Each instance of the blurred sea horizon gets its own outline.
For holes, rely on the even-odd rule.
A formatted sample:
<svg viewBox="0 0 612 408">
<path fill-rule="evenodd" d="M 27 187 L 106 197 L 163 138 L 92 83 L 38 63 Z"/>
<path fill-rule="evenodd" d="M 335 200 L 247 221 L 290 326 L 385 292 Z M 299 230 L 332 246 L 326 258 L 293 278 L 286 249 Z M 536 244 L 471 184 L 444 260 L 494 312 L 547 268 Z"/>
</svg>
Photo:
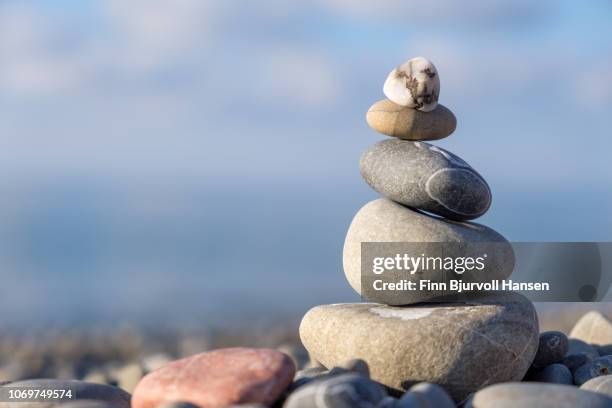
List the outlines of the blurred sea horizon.
<svg viewBox="0 0 612 408">
<path fill-rule="evenodd" d="M 384 138 L 367 127 L 364 115 L 370 105 L 383 98 L 382 85 L 391 68 L 418 54 L 434 61 L 441 79 L 440 102 L 454 112 L 459 123 L 454 135 L 433 143 L 462 157 L 488 181 L 494 194 L 490 212 L 475 221 L 492 227 L 511 241 L 612 241 L 612 182 L 609 113 L 612 108 L 612 31 L 610 2 L 530 1 L 525 0 L 469 1 L 432 0 L 418 5 L 394 0 L 236 3 L 213 0 L 138 0 L 78 1 L 8 0 L 0 2 L 0 290 L 1 326 L 98 325 L 126 322 L 152 324 L 237 324 L 279 319 L 297 320 L 314 304 L 359 300 L 344 279 L 341 248 L 352 217 L 367 202 L 378 197 L 359 176 L 359 156 L 370 145 Z"/>
</svg>

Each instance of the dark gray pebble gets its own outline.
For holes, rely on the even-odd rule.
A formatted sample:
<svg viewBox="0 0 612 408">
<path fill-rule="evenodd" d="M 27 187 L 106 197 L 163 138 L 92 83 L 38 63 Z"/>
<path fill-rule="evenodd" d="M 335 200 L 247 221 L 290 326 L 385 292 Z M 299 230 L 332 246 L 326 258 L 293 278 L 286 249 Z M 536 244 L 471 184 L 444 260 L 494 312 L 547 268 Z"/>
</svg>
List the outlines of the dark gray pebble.
<svg viewBox="0 0 612 408">
<path fill-rule="evenodd" d="M 532 365 L 536 368 L 542 368 L 558 362 L 562 361 L 568 350 L 568 339 L 564 333 L 556 331 L 549 331 L 540 334 L 538 349 Z"/>
<path fill-rule="evenodd" d="M 301 387 L 289 395 L 283 406 L 285 408 L 309 408 L 313 407 L 338 408 L 342 408 L 366 406 L 375 406 L 380 403 L 387 395 L 386 391 L 378 384 L 361 375 L 354 373 L 347 373 L 312 382 Z"/>
<path fill-rule="evenodd" d="M 573 376 L 569 368 L 562 364 L 552 364 L 544 368 L 538 370 L 534 370 L 530 371 L 525 379 L 526 381 L 543 382 L 547 383 L 566 384 L 570 385 L 573 384 Z"/>
<path fill-rule="evenodd" d="M 604 356 L 596 359 L 584 365 L 576 370 L 574 374 L 574 383 L 577 385 L 581 385 L 593 378 L 606 375 L 612 374 L 612 356 Z"/>
</svg>

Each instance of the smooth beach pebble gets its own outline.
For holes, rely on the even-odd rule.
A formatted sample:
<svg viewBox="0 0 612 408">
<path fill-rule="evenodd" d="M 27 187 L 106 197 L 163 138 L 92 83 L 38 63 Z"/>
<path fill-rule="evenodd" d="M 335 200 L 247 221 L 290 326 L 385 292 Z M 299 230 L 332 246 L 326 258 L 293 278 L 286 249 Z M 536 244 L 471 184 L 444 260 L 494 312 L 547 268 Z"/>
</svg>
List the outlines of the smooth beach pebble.
<svg viewBox="0 0 612 408">
<path fill-rule="evenodd" d="M 569 385 L 573 384 L 573 377 L 572 373 L 569 368 L 562 364 L 551 364 L 549 366 L 529 372 L 524 381 L 544 382 L 547 383 L 566 384 Z"/>
<path fill-rule="evenodd" d="M 489 208 L 492 198 L 490 188 L 484 179 L 461 158 L 443 149 L 424 142 L 415 142 L 393 139 L 389 139 L 378 142 L 367 149 L 361 156 L 360 169 L 362 177 L 372 188 L 384 196 L 396 202 L 454 220 L 470 220 L 483 215 Z"/>
<path fill-rule="evenodd" d="M 489 254 L 485 269 L 476 273 L 464 273 L 461 278 L 466 282 L 470 280 L 483 282 L 495 279 L 505 279 L 511 274 L 514 263 L 514 254 L 511 245 L 499 234 L 488 227 L 473 223 L 457 223 L 434 217 L 415 211 L 395 202 L 385 199 L 378 199 L 367 204 L 356 214 L 349 228 L 344 245 L 343 256 L 343 263 L 345 275 L 349 283 L 358 294 L 362 295 L 361 284 L 362 277 L 361 264 L 361 250 L 363 242 L 426 242 L 480 243 L 484 252 Z M 383 291 L 384 299 L 376 299 L 377 302 L 396 305 L 403 305 L 430 300 L 445 294 L 457 294 L 449 290 L 444 292 L 430 290 L 404 291 Z M 433 281 L 448 280 L 448 274 L 431 272 L 428 278 Z M 456 256 L 465 256 L 465 249 L 458 246 L 448 249 L 456 252 Z M 420 281 L 420 275 L 415 274 L 405 277 L 406 280 Z"/>
<path fill-rule="evenodd" d="M 76 398 L 76 400 L 65 399 L 64 403 L 73 402 L 77 402 L 80 400 L 93 400 L 110 404 L 117 408 L 130 408 L 130 394 L 123 390 L 113 386 L 74 380 L 34 379 L 32 380 L 27 380 L 11 382 L 1 387 L 20 387 L 45 390 L 71 390 L 72 394 L 72 398 Z M 0 408 L 43 408 L 58 405 L 57 402 L 50 403 L 40 402 L 15 402 L 1 401 Z"/>
<path fill-rule="evenodd" d="M 416 141 L 437 140 L 445 138 L 454 132 L 457 125 L 457 121 L 455 115 L 447 108 L 440 104 L 435 109 L 430 112 L 422 112 L 418 110 L 398 105 L 387 99 L 376 102 L 370 107 L 366 115 L 366 121 L 370 127 L 380 133 L 406 140 Z"/>
<path fill-rule="evenodd" d="M 542 368 L 555 363 L 562 361 L 568 350 L 568 339 L 564 333 L 556 331 L 551 331 L 540 333 L 538 350 L 535 357 L 532 365 L 536 368 Z"/>
<path fill-rule="evenodd" d="M 394 408 L 454 408 L 455 404 L 453 401 L 443 388 L 435 384 L 427 383 L 419 383 L 410 388 L 408 392 L 402 396 L 396 404 Z"/>
<path fill-rule="evenodd" d="M 612 374 L 612 356 L 604 356 L 595 359 L 589 362 L 575 370 L 574 375 L 574 384 L 581 385 L 593 378 L 607 375 Z"/>
<path fill-rule="evenodd" d="M 612 397 L 612 375 L 605 375 L 607 376 L 602 376 L 594 378 L 586 382 L 580 386 L 581 389 L 595 392 L 603 394 Z"/>
<path fill-rule="evenodd" d="M 577 339 L 593 345 L 605 345 L 612 344 L 612 322 L 599 312 L 597 311 L 590 311 L 579 319 L 574 326 L 569 335 L 570 338 Z"/>
<path fill-rule="evenodd" d="M 572 374 L 574 374 L 576 370 L 596 358 L 586 353 L 580 353 L 569 354 L 565 356 L 561 363 L 561 364 L 565 365 L 569 369 Z"/>
<path fill-rule="evenodd" d="M 315 381 L 302 387 L 290 394 L 283 406 L 285 408 L 309 408 L 313 407 L 330 408 L 339 408 L 377 406 L 387 395 L 386 391 L 378 384 L 361 375 L 353 373 L 348 373 Z"/>
<path fill-rule="evenodd" d="M 164 402 L 177 401 L 185 401 L 203 408 L 216 408 L 234 404 L 255 403 L 272 404 L 285 390 L 290 384 L 295 373 L 295 367 L 292 361 L 287 355 L 272 349 L 226 348 L 202 353 L 176 361 L 160 368 L 144 377 L 137 386 L 133 395 L 132 408 L 153 408 Z"/>
<path fill-rule="evenodd" d="M 579 389 L 573 386 L 556 384 L 540 384 L 524 382 L 522 383 L 513 383 L 499 384 L 487 387 L 477 392 L 466 404 L 466 408 L 576 408 L 580 407 L 589 408 L 612 408 L 612 398 L 593 392 Z"/>
<path fill-rule="evenodd" d="M 383 87 L 383 91 L 386 97 L 395 103 L 402 106 L 413 108 L 426 112 L 428 112 L 436 108 L 440 92 L 440 80 L 437 70 L 432 62 L 422 57 L 416 57 L 407 61 L 391 71 L 386 80 Z"/>
<path fill-rule="evenodd" d="M 476 297 L 468 303 L 422 305 L 410 307 L 393 307 L 371 303 L 343 304 L 317 306 L 306 313 L 300 325 L 300 336 L 304 345 L 315 358 L 327 366 L 333 366 L 352 358 L 360 358 L 368 363 L 372 379 L 396 390 L 403 391 L 420 382 L 431 382 L 442 386 L 456 401 L 460 401 L 485 384 L 522 379 L 531 363 L 538 344 L 538 324 L 534 307 L 528 300 L 517 294 L 508 293 Z"/>
<path fill-rule="evenodd" d="M 572 338 L 568 338 L 568 350 L 566 356 L 574 354 L 582 353 L 588 355 L 592 359 L 598 358 L 600 355 L 596 348 L 590 344 L 587 343 L 582 340 Z"/>
</svg>

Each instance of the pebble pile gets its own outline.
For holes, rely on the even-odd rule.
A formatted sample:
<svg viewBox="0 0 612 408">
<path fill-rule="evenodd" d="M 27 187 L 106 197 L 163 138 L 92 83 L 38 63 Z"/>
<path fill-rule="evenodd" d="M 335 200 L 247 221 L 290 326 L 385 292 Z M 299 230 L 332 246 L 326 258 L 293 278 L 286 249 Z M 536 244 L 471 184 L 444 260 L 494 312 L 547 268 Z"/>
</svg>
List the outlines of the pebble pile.
<svg viewBox="0 0 612 408">
<path fill-rule="evenodd" d="M 598 312 L 589 312 L 576 323 L 568 338 L 563 332 L 540 332 L 534 305 L 518 293 L 475 295 L 463 302 L 421 304 L 429 299 L 427 293 L 402 305 L 370 303 L 320 305 L 307 312 L 300 326 L 300 337 L 311 358 L 308 365 L 280 350 L 265 348 L 223 348 L 197 353 L 175 361 L 162 361 L 152 372 L 137 364 L 123 367 L 126 380 L 117 382 L 133 394 L 118 387 L 86 381 L 52 379 L 2 382 L 0 386 L 57 389 L 75 389 L 76 401 L 52 403 L 0 401 L 0 408 L 36 408 L 57 406 L 61 408 L 266 408 L 334 408 L 367 407 L 373 408 L 532 407 L 612 407 L 612 323 Z M 492 229 L 469 221 L 483 215 L 492 203 L 489 185 L 471 166 L 454 154 L 424 141 L 446 138 L 456 129 L 456 119 L 451 111 L 438 103 L 441 82 L 432 62 L 420 57 L 404 63 L 390 73 L 382 89 L 388 99 L 375 103 L 366 114 L 371 128 L 393 137 L 369 148 L 361 157 L 361 174 L 369 185 L 385 197 L 366 204 L 356 215 L 348 231 L 344 248 L 344 271 L 351 286 L 361 295 L 361 242 L 495 242 L 510 247 L 503 237 Z"/>
</svg>

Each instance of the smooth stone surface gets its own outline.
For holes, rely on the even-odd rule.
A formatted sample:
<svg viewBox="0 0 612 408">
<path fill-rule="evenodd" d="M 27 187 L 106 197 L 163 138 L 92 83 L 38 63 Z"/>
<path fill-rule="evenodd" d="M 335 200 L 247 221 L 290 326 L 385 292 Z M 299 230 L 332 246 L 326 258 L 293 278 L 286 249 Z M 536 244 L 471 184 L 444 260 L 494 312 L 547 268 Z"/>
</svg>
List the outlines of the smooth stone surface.
<svg viewBox="0 0 612 408">
<path fill-rule="evenodd" d="M 599 312 L 597 311 L 590 311 L 577 321 L 569 335 L 569 338 L 578 339 L 590 344 L 597 345 L 603 345 L 612 344 L 612 322 Z"/>
<path fill-rule="evenodd" d="M 592 359 L 598 358 L 600 356 L 599 353 L 595 347 L 581 340 L 576 339 L 572 338 L 568 338 L 568 350 L 566 355 L 569 355 L 581 353 L 588 355 Z"/>
<path fill-rule="evenodd" d="M 322 408 L 338 408 L 368 406 L 375 406 L 381 402 L 387 395 L 386 391 L 379 385 L 365 377 L 354 373 L 348 373 L 321 380 L 315 381 L 300 388 L 289 395 L 283 406 L 285 408 L 309 408 L 313 407 Z"/>
<path fill-rule="evenodd" d="M 113 386 L 74 380 L 36 379 L 11 382 L 6 384 L 1 387 L 24 387 L 40 389 L 54 389 L 72 390 L 73 400 L 46 402 L 0 402 L 0 408 L 45 408 L 55 406 L 61 403 L 77 402 L 80 400 L 93 400 L 111 404 L 116 408 L 130 408 L 130 394 L 123 390 Z"/>
<path fill-rule="evenodd" d="M 440 80 L 437 70 L 432 62 L 422 57 L 416 57 L 405 62 L 390 72 L 384 84 L 383 89 L 385 96 L 396 104 L 428 112 L 436 108 L 440 92 Z"/>
<path fill-rule="evenodd" d="M 581 407 L 598 408 L 612 408 L 612 399 L 600 394 L 579 389 L 573 386 L 556 384 L 514 383 L 507 383 L 490 386 L 476 393 L 466 404 L 466 408 L 573 408 Z"/>
<path fill-rule="evenodd" d="M 398 105 L 388 99 L 384 99 L 373 104 L 366 113 L 366 121 L 370 127 L 380 133 L 401 139 L 415 141 L 439 140 L 449 136 L 455 131 L 457 124 L 456 116 L 447 108 L 439 103 L 435 109 L 430 112 L 422 112 L 418 110 Z"/>
<path fill-rule="evenodd" d="M 396 404 L 394 408 L 454 408 L 455 406 L 453 401 L 443 388 L 435 384 L 427 383 L 419 383 L 410 388 L 408 392 L 402 396 Z"/>
<path fill-rule="evenodd" d="M 601 356 L 612 355 L 612 344 L 606 344 L 608 345 L 595 346 L 595 348 L 599 354 Z"/>
<path fill-rule="evenodd" d="M 574 384 L 581 385 L 594 378 L 607 375 L 612 374 L 612 356 L 604 356 L 595 359 L 578 368 L 574 374 Z"/>
<path fill-rule="evenodd" d="M 255 403 L 272 404 L 285 390 L 290 384 L 295 373 L 294 362 L 286 355 L 273 349 L 227 348 L 202 353 L 173 362 L 145 376 L 136 387 L 132 400 L 132 408 L 153 408 L 164 402 L 177 401 L 185 401 L 203 408 L 216 408 L 234 404 Z"/>
<path fill-rule="evenodd" d="M 532 365 L 536 368 L 542 368 L 558 362 L 562 361 L 568 350 L 568 339 L 564 333 L 556 331 L 549 331 L 549 332 L 540 333 L 538 350 L 535 357 Z"/>
<path fill-rule="evenodd" d="M 473 219 L 483 215 L 489 209 L 492 198 L 490 188 L 484 179 L 461 158 L 443 149 L 424 142 L 416 142 L 394 139 L 386 139 L 371 146 L 361 155 L 360 168 L 362 177 L 373 189 L 393 201 L 447 218 L 460 221 Z"/>
<path fill-rule="evenodd" d="M 569 368 L 562 364 L 552 364 L 539 370 L 530 371 L 527 376 L 525 380 L 529 381 L 551 383 L 561 384 L 565 384 L 569 385 L 573 384 L 573 377 L 572 373 Z"/>
<path fill-rule="evenodd" d="M 402 205 L 386 199 L 378 199 L 366 204 L 355 216 L 348 230 L 343 249 L 343 265 L 346 278 L 355 291 L 361 295 L 361 242 L 444 242 L 497 243 L 493 249 L 499 251 L 495 256 L 490 256 L 487 262 L 487 273 L 473 274 L 475 279 L 486 281 L 493 279 L 504 279 L 510 275 L 515 260 L 511 245 L 497 232 L 485 226 L 474 223 L 457 223 L 430 216 L 410 209 Z M 397 291 L 398 299 L 388 299 L 387 304 L 400 305 L 426 301 L 444 294 L 436 292 L 429 292 L 424 291 Z M 415 280 L 420 280 L 419 274 L 410 276 Z M 429 279 L 436 280 L 432 273 Z M 447 274 L 440 278 L 448 278 Z"/>
<path fill-rule="evenodd" d="M 372 379 L 396 390 L 406 390 L 416 383 L 429 382 L 438 384 L 448 391 L 456 401 L 460 401 L 476 390 L 491 383 L 523 379 L 536 351 L 538 342 L 538 327 L 537 318 L 533 305 L 520 295 L 508 293 L 501 297 L 481 296 L 469 303 L 403 307 L 393 307 L 370 303 L 326 305 L 313 308 L 304 317 L 300 326 L 300 336 L 304 345 L 317 360 L 330 367 L 351 358 L 360 358 L 368 363 Z"/>
<path fill-rule="evenodd" d="M 573 354 L 569 354 L 565 356 L 561 363 L 564 365 L 574 374 L 576 370 L 594 359 L 595 358 L 586 353 L 577 353 Z"/>
<path fill-rule="evenodd" d="M 580 386 L 581 389 L 595 392 L 606 395 L 612 398 L 612 375 L 607 375 L 603 376 L 600 376 L 592 379 L 586 382 Z"/>
</svg>

